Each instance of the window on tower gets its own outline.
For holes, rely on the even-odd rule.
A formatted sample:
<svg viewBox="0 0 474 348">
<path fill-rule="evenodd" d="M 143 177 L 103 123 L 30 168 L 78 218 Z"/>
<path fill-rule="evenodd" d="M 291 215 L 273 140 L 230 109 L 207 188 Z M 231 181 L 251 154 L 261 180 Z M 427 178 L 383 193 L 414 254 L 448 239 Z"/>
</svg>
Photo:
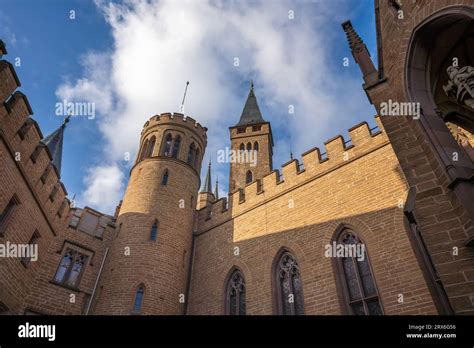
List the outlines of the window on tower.
<svg viewBox="0 0 474 348">
<path fill-rule="evenodd" d="M 383 313 L 380 303 L 377 288 L 372 273 L 371 267 L 367 255 L 364 249 L 364 257 L 353 257 L 339 258 L 338 262 L 338 266 L 341 271 L 342 277 L 342 287 L 344 290 L 347 306 L 351 314 L 356 315 L 382 315 Z M 362 244 L 356 234 L 351 230 L 345 229 L 338 238 L 338 243 L 347 245 Z"/>
<path fill-rule="evenodd" d="M 134 302 L 133 311 L 135 314 L 139 314 L 141 311 L 144 295 L 145 290 L 143 285 L 140 285 L 137 290 L 135 294 Z"/>
<path fill-rule="evenodd" d="M 165 169 L 164 174 L 163 172 L 162 183 L 160 183 L 164 186 L 166 186 L 168 183 L 169 176 L 169 172 L 168 169 Z"/>
<path fill-rule="evenodd" d="M 165 139 L 165 141 L 163 151 L 163 155 L 169 157 L 171 154 L 172 134 L 168 134 Z"/>
<path fill-rule="evenodd" d="M 194 159 L 196 155 L 196 148 L 194 143 L 195 142 L 191 143 L 191 144 L 189 148 L 187 162 L 188 164 L 193 165 L 194 163 Z"/>
<path fill-rule="evenodd" d="M 180 146 L 181 141 L 181 137 L 179 135 L 174 139 L 172 153 L 172 158 L 176 158 L 175 159 L 178 157 Z"/>
<path fill-rule="evenodd" d="M 242 142 L 239 147 L 240 152 L 241 151 L 245 151 L 245 146 Z"/>
<path fill-rule="evenodd" d="M 253 175 L 251 171 L 249 171 L 251 170 L 247 171 L 246 176 L 246 184 L 248 184 L 252 182 L 253 180 Z"/>
<path fill-rule="evenodd" d="M 252 145 L 249 141 L 247 144 L 246 150 L 247 148 L 247 151 L 251 151 L 252 149 Z"/>
<path fill-rule="evenodd" d="M 226 314 L 231 315 L 246 315 L 246 293 L 245 280 L 239 269 L 235 269 L 231 274 L 227 282 L 226 287 Z"/>
<path fill-rule="evenodd" d="M 150 240 L 152 241 L 156 241 L 158 232 L 158 228 L 159 224 L 157 220 L 155 220 L 154 224 L 152 226 L 150 234 Z"/>
<path fill-rule="evenodd" d="M 279 315 L 304 315 L 304 305 L 302 287 L 301 277 L 298 263 L 294 256 L 286 250 L 281 255 L 276 263 L 275 274 L 274 273 L 277 298 L 277 310 Z"/>
<path fill-rule="evenodd" d="M 154 145 L 155 147 L 156 137 L 154 136 L 152 136 L 148 144 L 146 152 L 146 156 L 147 158 L 152 157 L 153 153 Z"/>
<path fill-rule="evenodd" d="M 196 150 L 196 153 L 194 161 L 194 167 L 197 171 L 198 170 L 200 162 L 200 152 L 198 147 Z"/>
<path fill-rule="evenodd" d="M 259 149 L 259 143 L 256 141 L 254 144 L 254 149 L 253 147 L 254 151 L 258 151 Z"/>
<path fill-rule="evenodd" d="M 140 160 L 140 161 L 144 159 L 148 148 L 148 144 L 149 140 L 147 139 L 146 139 L 142 147 L 139 160 Z"/>
</svg>

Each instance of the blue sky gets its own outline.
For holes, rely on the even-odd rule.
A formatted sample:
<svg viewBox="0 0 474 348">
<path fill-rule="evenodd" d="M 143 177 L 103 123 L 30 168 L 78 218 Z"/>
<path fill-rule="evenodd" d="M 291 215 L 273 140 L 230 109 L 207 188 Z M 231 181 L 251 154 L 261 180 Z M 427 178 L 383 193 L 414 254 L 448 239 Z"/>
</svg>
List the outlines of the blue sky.
<svg viewBox="0 0 474 348">
<path fill-rule="evenodd" d="M 7 45 L 8 55 L 3 58 L 13 62 L 17 56 L 22 62 L 16 69 L 22 84 L 21 89 L 28 97 L 44 135 L 55 129 L 63 120 L 55 114 L 55 103 L 65 98 L 72 101 L 87 101 L 96 103 L 96 116 L 93 120 L 82 116 L 73 117 L 66 130 L 62 167 L 62 177 L 70 196 L 77 194 L 77 203 L 110 213 L 121 198 L 132 163 L 123 160 L 124 152 L 130 152 L 133 161 L 143 123 L 154 114 L 178 110 L 185 82 L 190 81 L 185 112 L 209 128 L 209 142 L 204 161 L 213 158 L 213 179 L 218 175 L 222 194 L 227 192 L 228 163 L 216 163 L 217 151 L 229 146 L 228 127 L 238 122 L 248 91 L 250 78 L 254 80 L 256 93 L 264 118 L 272 123 L 275 142 L 274 168 L 289 160 L 290 149 L 298 159 L 299 154 L 314 146 L 324 148 L 323 142 L 337 134 L 347 135 L 347 129 L 364 119 L 374 126 L 374 111 L 361 87 L 361 74 L 350 53 L 341 24 L 346 19 L 350 19 L 376 61 L 375 28 L 372 0 L 268 1 L 155 1 L 139 2 L 66 0 L 20 0 L 14 1 L 0 0 L 0 36 Z M 287 114 L 289 104 L 296 106 L 294 115 Z M 343 67 L 343 57 L 349 57 L 350 67 Z M 237 56 L 240 64 L 236 68 L 233 61 Z M 75 19 L 70 19 L 70 10 L 75 11 Z M 289 19 L 289 11 L 294 11 L 294 19 Z"/>
</svg>

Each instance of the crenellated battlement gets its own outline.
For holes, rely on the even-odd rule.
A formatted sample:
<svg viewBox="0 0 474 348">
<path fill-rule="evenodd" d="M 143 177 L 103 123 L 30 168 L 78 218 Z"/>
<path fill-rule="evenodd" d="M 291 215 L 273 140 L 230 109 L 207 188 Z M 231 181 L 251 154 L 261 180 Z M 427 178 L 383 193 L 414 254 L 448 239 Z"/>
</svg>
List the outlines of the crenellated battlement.
<svg viewBox="0 0 474 348">
<path fill-rule="evenodd" d="M 181 113 L 176 112 L 174 113 L 162 113 L 158 115 L 153 116 L 145 123 L 142 131 L 142 135 L 150 131 L 154 126 L 166 124 L 176 124 L 180 126 L 186 126 L 190 129 L 195 131 L 201 137 L 205 140 L 207 139 L 207 127 L 204 127 L 198 122 L 193 118 L 185 115 Z"/>
<path fill-rule="evenodd" d="M 60 180 L 60 174 L 57 169 L 52 163 L 53 158 L 46 145 L 41 142 L 43 135 L 37 123 L 31 116 L 33 112 L 26 96 L 16 89 L 21 85 L 13 65 L 3 59 L 0 63 L 0 79 L 2 83 L 0 89 L 0 134 L 11 157 L 25 177 L 32 193 L 41 206 L 50 223 L 58 228 L 66 223 L 69 204 L 66 188 Z M 6 54 L 6 49 L 1 51 Z"/>
<path fill-rule="evenodd" d="M 231 192 L 227 198 L 222 198 L 214 202 L 208 207 L 199 210 L 199 230 L 205 230 L 241 213 L 276 197 L 315 179 L 329 174 L 387 144 L 388 140 L 378 116 L 374 118 L 378 126 L 370 129 L 367 122 L 361 122 L 348 130 L 349 136 L 348 141 L 340 134 L 324 142 L 324 152 L 316 147 L 309 150 L 301 155 L 302 163 L 297 159 L 293 159 L 283 164 L 281 170 L 274 170 L 267 174 L 260 180 L 255 180 L 244 187 Z"/>
</svg>

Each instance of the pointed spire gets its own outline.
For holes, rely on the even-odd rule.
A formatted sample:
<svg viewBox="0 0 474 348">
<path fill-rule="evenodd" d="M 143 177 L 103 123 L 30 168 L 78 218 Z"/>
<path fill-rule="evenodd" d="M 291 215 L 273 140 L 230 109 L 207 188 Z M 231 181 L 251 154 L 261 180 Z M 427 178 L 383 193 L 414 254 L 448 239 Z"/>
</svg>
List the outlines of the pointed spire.
<svg viewBox="0 0 474 348">
<path fill-rule="evenodd" d="M 70 119 L 70 116 L 67 116 L 64 120 L 61 126 L 53 132 L 40 141 L 47 146 L 50 153 L 52 157 L 52 164 L 54 164 L 59 174 L 61 173 L 61 169 L 62 153 L 63 146 L 64 130 L 66 126 Z"/>
<path fill-rule="evenodd" d="M 361 70 L 363 75 L 364 81 L 367 85 L 372 85 L 378 81 L 378 73 L 374 66 L 367 48 L 362 40 L 353 27 L 351 21 L 348 20 L 342 23 L 343 30 L 345 31 L 351 52 L 356 62 L 359 66 Z"/>
<path fill-rule="evenodd" d="M 353 27 L 351 21 L 349 20 L 342 23 L 342 26 L 346 34 L 347 39 L 351 50 L 355 49 L 357 44 L 364 44 L 362 40 Z"/>
<path fill-rule="evenodd" d="M 250 90 L 243 110 L 239 121 L 236 126 L 255 124 L 265 122 L 260 111 L 254 91 L 254 85 L 252 80 L 250 83 Z"/>
<path fill-rule="evenodd" d="M 209 161 L 208 168 L 205 179 L 204 184 L 201 190 L 202 193 L 211 193 L 212 195 L 212 191 L 211 172 L 211 161 Z"/>
<path fill-rule="evenodd" d="M 219 198 L 218 189 L 218 180 L 216 179 L 214 194 L 216 200 L 220 199 Z"/>
</svg>

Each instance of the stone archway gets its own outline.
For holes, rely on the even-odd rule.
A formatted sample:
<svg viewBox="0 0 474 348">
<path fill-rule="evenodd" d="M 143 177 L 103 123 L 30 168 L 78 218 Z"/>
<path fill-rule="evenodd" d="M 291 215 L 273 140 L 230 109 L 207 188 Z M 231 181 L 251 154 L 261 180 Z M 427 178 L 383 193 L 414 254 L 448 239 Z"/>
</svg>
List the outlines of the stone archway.
<svg viewBox="0 0 474 348">
<path fill-rule="evenodd" d="M 450 181 L 449 185 L 470 216 L 474 221 L 474 208 L 472 204 L 472 197 L 474 193 L 474 165 L 468 154 L 461 148 L 446 125 L 447 121 L 454 122 L 474 131 L 474 111 L 451 96 L 446 94 L 443 86 L 447 86 L 450 78 L 446 71 L 448 66 L 452 64 L 454 57 L 458 58 L 458 67 L 474 66 L 474 54 L 467 50 L 464 46 L 474 43 L 474 8 L 463 6 L 452 6 L 444 9 L 427 18 L 413 30 L 408 48 L 405 66 L 405 90 L 409 101 L 420 103 L 422 113 L 420 124 L 426 135 L 427 139 L 445 170 Z"/>
</svg>

